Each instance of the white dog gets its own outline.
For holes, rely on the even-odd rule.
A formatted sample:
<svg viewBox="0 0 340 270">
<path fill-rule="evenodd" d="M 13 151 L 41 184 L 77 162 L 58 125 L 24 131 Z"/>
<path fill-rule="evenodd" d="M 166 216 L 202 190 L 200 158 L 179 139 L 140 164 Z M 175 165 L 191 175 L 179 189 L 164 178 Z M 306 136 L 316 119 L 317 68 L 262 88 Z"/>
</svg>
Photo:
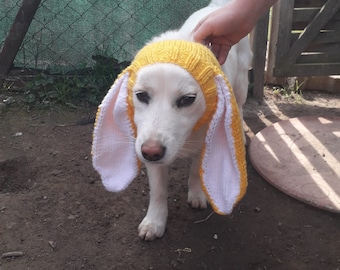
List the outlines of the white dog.
<svg viewBox="0 0 340 270">
<path fill-rule="evenodd" d="M 188 186 L 188 203 L 194 208 L 207 208 L 206 196 L 202 190 L 198 175 L 200 154 L 206 127 L 202 128 L 196 132 L 192 132 L 193 127 L 205 110 L 205 101 L 199 85 L 191 75 L 180 67 L 170 64 L 155 64 L 141 69 L 137 76 L 137 80 L 134 90 L 136 94 L 133 101 L 135 108 L 135 116 L 134 120 L 138 130 L 135 147 L 138 156 L 146 166 L 150 188 L 150 200 L 147 214 L 139 226 L 139 236 L 147 241 L 163 236 L 165 230 L 168 211 L 167 206 L 168 192 L 167 194 L 168 165 L 172 163 L 175 158 L 189 156 L 193 157 Z M 230 50 L 227 61 L 222 67 L 233 88 L 239 109 L 242 116 L 242 107 L 246 100 L 248 89 L 248 71 L 251 59 L 251 51 L 249 45 L 249 41 L 246 37 Z M 193 29 L 199 21 L 213 11 L 220 7 L 218 1 L 212 1 L 209 6 L 194 13 L 178 31 L 169 31 L 155 38 L 151 42 L 169 39 L 183 39 L 192 40 L 191 33 Z M 139 92 L 139 89 L 148 89 L 144 92 Z"/>
<path fill-rule="evenodd" d="M 168 167 L 176 158 L 189 156 L 193 158 L 188 185 L 188 203 L 194 208 L 207 208 L 207 198 L 201 186 L 199 173 L 202 148 L 204 144 L 204 138 L 208 128 L 206 124 L 196 128 L 196 124 L 204 113 L 207 106 L 204 94 L 197 80 L 186 69 L 171 63 L 156 63 L 140 68 L 137 73 L 135 83 L 132 88 L 134 113 L 133 120 L 136 128 L 135 151 L 141 162 L 145 164 L 148 176 L 150 189 L 150 200 L 146 216 L 139 225 L 139 237 L 146 240 L 153 240 L 158 237 L 162 237 L 165 231 L 168 213 L 167 201 L 168 197 Z M 245 38 L 230 50 L 227 61 L 222 68 L 234 91 L 240 114 L 242 117 L 242 106 L 246 100 L 248 85 L 248 71 L 252 55 L 249 44 L 249 40 Z M 165 40 L 183 40 L 192 41 L 192 31 L 199 21 L 213 11 L 229 1 L 221 1 L 213 0 L 208 6 L 192 14 L 179 30 L 167 32 L 153 39 L 150 44 Z"/>
</svg>

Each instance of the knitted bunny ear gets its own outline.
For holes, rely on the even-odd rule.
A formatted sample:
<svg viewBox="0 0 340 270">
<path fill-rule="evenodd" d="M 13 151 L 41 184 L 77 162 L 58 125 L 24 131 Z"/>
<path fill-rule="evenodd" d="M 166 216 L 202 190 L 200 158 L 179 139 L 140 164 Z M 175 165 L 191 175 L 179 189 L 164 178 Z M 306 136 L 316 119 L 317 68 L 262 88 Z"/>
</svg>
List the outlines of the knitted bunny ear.
<svg viewBox="0 0 340 270">
<path fill-rule="evenodd" d="M 222 214 L 230 214 L 235 204 L 244 196 L 247 185 L 247 180 L 245 154 L 242 125 L 236 102 L 228 82 L 220 74 L 215 78 L 218 97 L 216 110 L 210 122 L 205 141 L 205 147 L 202 154 L 201 181 L 203 189 L 207 195 L 215 212 Z"/>
<path fill-rule="evenodd" d="M 135 153 L 134 142 L 134 133 L 127 113 L 128 105 L 127 101 L 128 89 L 128 84 L 129 74 L 126 73 L 117 79 L 103 100 L 99 107 L 93 135 L 92 154 L 92 159 L 93 165 L 100 175 L 104 186 L 110 191 L 120 191 L 126 188 L 136 176 L 138 172 L 138 164 L 137 157 Z"/>
</svg>

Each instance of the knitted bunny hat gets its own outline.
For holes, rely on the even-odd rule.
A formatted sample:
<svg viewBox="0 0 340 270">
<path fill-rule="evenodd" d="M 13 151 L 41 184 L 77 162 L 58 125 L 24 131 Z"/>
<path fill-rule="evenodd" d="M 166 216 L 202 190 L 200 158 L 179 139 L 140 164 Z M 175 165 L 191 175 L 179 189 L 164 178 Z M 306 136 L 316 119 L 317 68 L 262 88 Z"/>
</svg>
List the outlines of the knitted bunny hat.
<svg viewBox="0 0 340 270">
<path fill-rule="evenodd" d="M 134 147 L 134 143 L 136 136 L 136 128 L 134 122 L 134 108 L 132 100 L 132 89 L 136 81 L 137 72 L 143 67 L 157 63 L 170 63 L 175 64 L 185 69 L 197 80 L 204 94 L 206 102 L 206 110 L 204 114 L 195 125 L 195 129 L 205 123 L 209 124 L 201 157 L 200 175 L 202 188 L 207 196 L 215 212 L 222 214 L 230 214 L 235 204 L 245 195 L 247 184 L 247 177 L 242 125 L 236 101 L 231 87 L 214 55 L 205 46 L 193 42 L 177 40 L 167 40 L 149 44 L 140 50 L 131 64 L 118 77 L 106 95 L 98 109 L 93 136 L 92 155 L 94 168 L 98 171 L 106 188 L 110 191 L 116 192 L 125 189 L 137 175 L 139 170 L 139 163 Z"/>
</svg>

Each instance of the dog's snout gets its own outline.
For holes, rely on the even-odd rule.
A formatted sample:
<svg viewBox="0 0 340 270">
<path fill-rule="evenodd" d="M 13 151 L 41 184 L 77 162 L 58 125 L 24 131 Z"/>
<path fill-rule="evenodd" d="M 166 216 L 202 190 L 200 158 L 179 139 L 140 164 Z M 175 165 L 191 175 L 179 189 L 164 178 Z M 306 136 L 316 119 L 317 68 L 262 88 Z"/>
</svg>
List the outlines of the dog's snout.
<svg viewBox="0 0 340 270">
<path fill-rule="evenodd" d="M 158 161 L 164 157 L 166 149 L 167 148 L 160 143 L 160 142 L 152 140 L 149 140 L 142 144 L 141 149 L 142 154 L 145 159 L 149 161 Z"/>
</svg>

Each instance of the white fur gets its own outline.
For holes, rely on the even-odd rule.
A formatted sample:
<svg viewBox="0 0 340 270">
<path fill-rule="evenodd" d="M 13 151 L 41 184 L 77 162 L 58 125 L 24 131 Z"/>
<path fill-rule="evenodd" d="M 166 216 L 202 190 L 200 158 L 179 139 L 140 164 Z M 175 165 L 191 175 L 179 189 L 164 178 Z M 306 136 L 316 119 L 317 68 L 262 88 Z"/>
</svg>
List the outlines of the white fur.
<svg viewBox="0 0 340 270">
<path fill-rule="evenodd" d="M 150 190 L 150 200 L 147 214 L 139 226 L 139 236 L 146 240 L 153 240 L 157 237 L 162 237 L 165 230 L 168 212 L 167 203 L 168 166 L 178 157 L 192 156 L 193 158 L 188 185 L 188 202 L 194 208 L 207 208 L 207 199 L 201 188 L 199 176 L 199 161 L 205 133 L 207 127 L 203 126 L 198 130 L 192 131 L 195 124 L 205 111 L 205 100 L 200 87 L 194 78 L 185 70 L 177 65 L 162 63 L 157 63 L 143 68 L 138 72 L 136 83 L 133 89 L 134 97 L 135 115 L 134 119 L 137 129 L 137 134 L 135 146 L 136 152 L 141 161 L 145 164 L 148 174 Z M 227 61 L 222 67 L 233 88 L 238 105 L 242 114 L 242 106 L 246 100 L 248 84 L 248 70 L 252 56 L 247 37 L 230 50 Z M 151 42 L 170 39 L 192 40 L 191 32 L 199 21 L 227 1 L 221 1 L 213 0 L 209 6 L 193 13 L 179 30 L 166 32 L 155 38 Z M 192 97 L 196 97 L 193 103 L 189 106 L 179 107 L 177 103 L 183 97 Z M 137 97 L 140 92 L 146 93 L 148 97 L 147 103 Z"/>
</svg>

